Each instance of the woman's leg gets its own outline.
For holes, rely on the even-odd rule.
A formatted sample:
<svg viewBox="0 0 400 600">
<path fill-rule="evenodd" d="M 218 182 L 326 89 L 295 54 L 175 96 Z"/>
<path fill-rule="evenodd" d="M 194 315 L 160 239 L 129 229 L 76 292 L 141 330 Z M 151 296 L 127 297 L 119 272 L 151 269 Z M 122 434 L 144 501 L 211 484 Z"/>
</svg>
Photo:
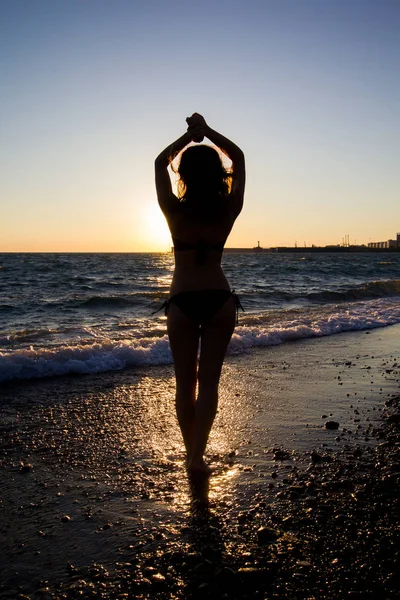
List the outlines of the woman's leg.
<svg viewBox="0 0 400 600">
<path fill-rule="evenodd" d="M 227 348 L 235 327 L 236 309 L 233 297 L 225 303 L 221 309 L 202 330 L 200 360 L 198 378 L 199 388 L 198 397 L 195 407 L 193 449 L 188 465 L 192 471 L 208 471 L 203 457 L 212 425 L 216 414 L 218 403 L 218 386 L 222 367 Z"/>
<path fill-rule="evenodd" d="M 200 331 L 199 326 L 188 319 L 180 309 L 172 303 L 169 307 L 167 321 L 167 329 L 174 363 L 176 382 L 176 411 L 188 458 L 192 455 L 195 407 L 195 400 L 197 376 L 197 359 Z"/>
</svg>

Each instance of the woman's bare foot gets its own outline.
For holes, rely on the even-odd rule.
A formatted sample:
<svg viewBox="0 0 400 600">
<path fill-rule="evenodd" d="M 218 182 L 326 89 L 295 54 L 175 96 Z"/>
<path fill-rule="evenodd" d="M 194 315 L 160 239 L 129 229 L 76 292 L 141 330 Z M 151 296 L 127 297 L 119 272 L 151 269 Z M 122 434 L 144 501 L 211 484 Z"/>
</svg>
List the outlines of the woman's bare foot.
<svg viewBox="0 0 400 600">
<path fill-rule="evenodd" d="M 211 473 L 211 469 L 205 462 L 203 458 L 199 460 L 189 459 L 188 458 L 187 465 L 187 470 L 192 474 L 197 474 L 210 475 Z"/>
</svg>

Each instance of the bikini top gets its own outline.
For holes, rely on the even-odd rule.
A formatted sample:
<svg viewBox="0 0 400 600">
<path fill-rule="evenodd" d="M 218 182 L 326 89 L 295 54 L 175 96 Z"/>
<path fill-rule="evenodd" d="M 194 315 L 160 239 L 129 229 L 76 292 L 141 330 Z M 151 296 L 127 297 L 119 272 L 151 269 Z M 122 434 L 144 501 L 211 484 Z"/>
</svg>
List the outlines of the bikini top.
<svg viewBox="0 0 400 600">
<path fill-rule="evenodd" d="M 222 252 L 224 248 L 225 241 L 219 242 L 213 244 L 209 243 L 204 240 L 200 240 L 196 242 L 187 242 L 180 240 L 176 238 L 172 238 L 174 246 L 174 250 L 177 252 L 190 250 L 194 250 L 203 255 L 211 250 Z"/>
</svg>

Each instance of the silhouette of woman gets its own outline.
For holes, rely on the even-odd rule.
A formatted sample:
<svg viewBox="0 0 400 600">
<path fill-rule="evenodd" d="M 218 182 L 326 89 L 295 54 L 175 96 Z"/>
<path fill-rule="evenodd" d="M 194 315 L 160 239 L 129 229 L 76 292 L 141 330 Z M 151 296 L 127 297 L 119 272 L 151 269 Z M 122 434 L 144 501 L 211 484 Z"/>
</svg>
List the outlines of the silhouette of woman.
<svg viewBox="0 0 400 600">
<path fill-rule="evenodd" d="M 238 299 L 231 290 L 221 266 L 224 245 L 236 219 L 242 209 L 245 183 L 245 164 L 243 152 L 232 142 L 209 127 L 202 116 L 196 113 L 186 119 L 188 126 L 187 132 L 165 149 L 155 160 L 155 176 L 158 201 L 169 225 L 174 246 L 175 264 L 169 299 L 166 304 L 167 327 L 174 364 L 176 381 L 176 411 L 187 454 L 187 467 L 190 473 L 210 473 L 204 459 L 204 454 L 211 428 L 217 411 L 219 379 L 226 350 L 234 329 Z M 178 198 L 173 192 L 168 167 L 178 154 L 191 142 L 201 142 L 205 136 L 233 162 L 230 171 L 225 169 L 217 150 L 208 145 L 192 145 L 182 153 L 178 169 Z M 198 393 L 196 401 L 196 384 L 198 384 Z"/>
</svg>

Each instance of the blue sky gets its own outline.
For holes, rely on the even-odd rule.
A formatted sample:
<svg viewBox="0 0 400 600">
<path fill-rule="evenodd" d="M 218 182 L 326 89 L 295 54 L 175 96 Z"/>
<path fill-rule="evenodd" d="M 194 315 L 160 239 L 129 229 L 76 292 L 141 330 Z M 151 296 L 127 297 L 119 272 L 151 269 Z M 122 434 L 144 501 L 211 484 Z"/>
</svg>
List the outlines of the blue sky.
<svg viewBox="0 0 400 600">
<path fill-rule="evenodd" d="M 229 240 L 229 246 L 277 245 L 340 243 L 346 233 L 356 243 L 389 239 L 400 229 L 399 174 L 400 139 L 399 112 L 400 4 L 396 1 L 263 0 L 187 2 L 75 0 L 61 2 L 38 0 L 0 1 L 0 85 L 2 101 L 0 155 L 0 251 L 120 251 L 165 250 L 170 244 L 168 232 L 156 204 L 153 171 L 154 156 L 185 131 L 185 117 L 198 110 L 213 127 L 239 144 L 246 154 L 248 180 L 245 207 Z"/>
</svg>

